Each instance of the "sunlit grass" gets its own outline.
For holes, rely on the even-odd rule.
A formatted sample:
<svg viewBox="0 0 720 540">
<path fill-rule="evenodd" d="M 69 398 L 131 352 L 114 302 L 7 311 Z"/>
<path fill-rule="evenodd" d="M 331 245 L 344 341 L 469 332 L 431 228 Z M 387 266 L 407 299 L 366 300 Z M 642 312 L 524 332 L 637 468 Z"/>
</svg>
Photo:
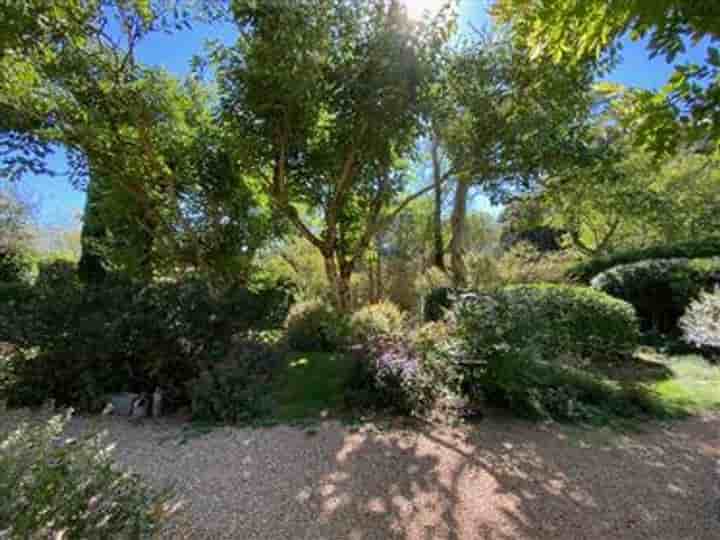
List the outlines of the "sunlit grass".
<svg viewBox="0 0 720 540">
<path fill-rule="evenodd" d="M 675 408 L 691 413 L 696 413 L 708 410 L 720 410 L 720 366 L 711 364 L 700 356 L 692 355 L 670 357 L 663 362 L 672 370 L 672 377 L 655 383 L 650 386 L 657 394 L 662 401 Z"/>
<path fill-rule="evenodd" d="M 295 353 L 288 356 L 275 385 L 273 396 L 277 406 L 275 415 L 278 420 L 289 421 L 320 417 L 326 415 L 331 415 L 342 409 L 345 389 L 352 372 L 352 359 L 341 354 L 323 353 Z"/>
</svg>

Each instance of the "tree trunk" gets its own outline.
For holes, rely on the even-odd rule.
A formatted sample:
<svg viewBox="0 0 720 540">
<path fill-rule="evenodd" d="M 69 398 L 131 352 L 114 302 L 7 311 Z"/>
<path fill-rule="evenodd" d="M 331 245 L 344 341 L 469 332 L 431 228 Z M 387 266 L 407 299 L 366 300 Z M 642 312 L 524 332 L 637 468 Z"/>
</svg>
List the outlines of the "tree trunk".
<svg viewBox="0 0 720 540">
<path fill-rule="evenodd" d="M 81 255 L 78 265 L 79 277 L 84 283 L 95 284 L 103 282 L 106 276 L 106 271 L 100 246 L 106 239 L 106 230 L 100 214 L 99 202 L 100 191 L 97 179 L 91 175 L 87 189 L 87 198 L 85 206 L 81 235 Z"/>
<path fill-rule="evenodd" d="M 451 220 L 452 235 L 450 244 L 451 266 L 452 279 L 455 287 L 465 287 L 467 284 L 467 273 L 464 261 L 464 254 L 465 250 L 464 241 L 464 236 L 466 224 L 467 200 L 470 187 L 470 183 L 464 179 L 458 179 L 455 195 Z"/>
<path fill-rule="evenodd" d="M 350 313 L 352 308 L 351 299 L 351 281 L 352 269 L 349 263 L 341 261 L 339 266 L 335 252 L 327 252 L 323 254 L 324 258 L 326 275 L 330 284 L 333 289 L 333 301 L 336 309 L 341 313 Z"/>
<path fill-rule="evenodd" d="M 444 259 L 444 247 L 442 231 L 442 180 L 441 165 L 439 155 L 439 143 L 437 138 L 433 138 L 431 151 L 432 155 L 433 173 L 434 208 L 433 217 L 433 265 L 443 271 L 446 271 Z"/>
</svg>

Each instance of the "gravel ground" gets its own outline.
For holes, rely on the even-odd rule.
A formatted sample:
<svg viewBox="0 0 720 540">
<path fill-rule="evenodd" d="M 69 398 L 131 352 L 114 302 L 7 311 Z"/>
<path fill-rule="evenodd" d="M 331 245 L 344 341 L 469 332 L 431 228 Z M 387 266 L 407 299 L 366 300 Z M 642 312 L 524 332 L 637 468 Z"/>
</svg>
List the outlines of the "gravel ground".
<svg viewBox="0 0 720 540">
<path fill-rule="evenodd" d="M 73 431 L 85 429 L 89 423 L 100 423 L 117 443 L 117 459 L 161 487 L 172 481 L 186 507 L 165 531 L 165 538 L 354 540 L 367 539 L 447 540 L 492 539 L 720 539 L 720 417 L 701 417 L 668 425 L 652 424 L 641 433 L 621 434 L 607 430 L 586 430 L 550 425 L 533 425 L 506 418 L 489 418 L 472 427 L 455 428 L 432 426 L 378 430 L 369 425 L 357 430 L 330 421 L 309 430 L 287 427 L 259 429 L 219 429 L 205 435 L 187 438 L 181 426 L 170 422 L 133 425 L 120 418 L 74 419 Z"/>
</svg>

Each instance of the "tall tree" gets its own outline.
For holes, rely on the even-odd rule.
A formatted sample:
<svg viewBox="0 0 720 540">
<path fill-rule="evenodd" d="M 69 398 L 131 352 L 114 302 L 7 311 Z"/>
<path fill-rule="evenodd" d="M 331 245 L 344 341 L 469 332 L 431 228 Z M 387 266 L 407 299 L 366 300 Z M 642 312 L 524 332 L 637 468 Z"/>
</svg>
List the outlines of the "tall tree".
<svg viewBox="0 0 720 540">
<path fill-rule="evenodd" d="M 234 127 L 242 152 L 241 163 L 251 175 L 261 180 L 274 206 L 306 240 L 322 253 L 338 309 L 346 311 L 351 307 L 350 278 L 376 234 L 386 226 L 401 209 L 434 186 L 403 197 L 407 183 L 401 160 L 410 154 L 422 129 L 434 64 L 453 27 L 450 10 L 444 10 L 432 19 L 420 22 L 410 20 L 399 0 L 371 0 L 365 3 L 348 0 L 281 0 L 269 4 L 238 0 L 232 6 L 241 36 L 234 48 L 219 52 L 219 75 L 226 121 Z M 314 209 L 323 220 L 319 230 L 303 220 L 297 205 Z"/>
<path fill-rule="evenodd" d="M 465 242 L 464 237 L 468 200 L 472 188 L 477 186 L 494 199 L 501 200 L 506 196 L 528 189 L 554 168 L 575 157 L 580 148 L 590 104 L 589 91 L 593 71 L 585 67 L 565 69 L 543 60 L 533 60 L 528 57 L 527 50 L 513 42 L 511 35 L 481 35 L 478 40 L 460 48 L 450 65 L 448 90 L 452 93 L 457 113 L 443 130 L 444 143 L 457 181 L 451 218 L 452 230 L 450 245 L 451 267 L 454 282 L 459 286 L 467 284 L 464 257 Z"/>
</svg>

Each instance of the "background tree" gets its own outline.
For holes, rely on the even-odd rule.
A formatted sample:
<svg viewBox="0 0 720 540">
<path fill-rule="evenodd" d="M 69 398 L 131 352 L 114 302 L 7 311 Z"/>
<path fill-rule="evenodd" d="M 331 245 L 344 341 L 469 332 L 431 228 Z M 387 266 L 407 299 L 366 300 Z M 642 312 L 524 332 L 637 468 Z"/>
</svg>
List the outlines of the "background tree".
<svg viewBox="0 0 720 540">
<path fill-rule="evenodd" d="M 589 92 L 594 66 L 566 69 L 543 60 L 531 60 L 525 49 L 513 42 L 512 35 L 479 35 L 478 40 L 459 48 L 450 66 L 448 90 L 452 93 L 457 113 L 452 121 L 447 124 L 443 133 L 444 142 L 457 182 L 453 205 L 450 249 L 453 280 L 458 287 L 466 285 L 466 270 L 464 262 L 464 234 L 469 195 L 474 185 L 480 187 L 496 201 L 530 188 L 556 167 L 563 167 L 567 160 L 576 159 L 590 106 Z"/>
</svg>

